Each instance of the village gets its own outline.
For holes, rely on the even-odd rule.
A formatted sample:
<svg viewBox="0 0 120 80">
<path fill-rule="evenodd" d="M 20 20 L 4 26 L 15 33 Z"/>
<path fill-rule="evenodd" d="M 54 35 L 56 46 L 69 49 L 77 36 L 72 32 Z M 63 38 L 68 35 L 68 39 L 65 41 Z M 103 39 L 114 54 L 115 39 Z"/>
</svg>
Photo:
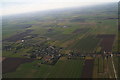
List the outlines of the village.
<svg viewBox="0 0 120 80">
<path fill-rule="evenodd" d="M 101 50 L 100 53 L 95 52 L 93 53 L 82 53 L 74 51 L 72 51 L 67 54 L 63 54 L 60 52 L 64 49 L 61 47 L 53 46 L 49 45 L 37 44 L 31 45 L 33 44 L 27 44 L 23 41 L 25 40 L 21 40 L 20 44 L 19 42 L 19 47 L 18 45 L 15 49 L 9 44 L 10 45 L 5 45 L 3 46 L 3 50 L 9 51 L 13 51 L 13 54 L 17 54 L 15 53 L 19 52 L 20 49 L 25 48 L 32 46 L 33 48 L 27 52 L 28 54 L 21 55 L 21 56 L 25 56 L 23 57 L 39 60 L 41 60 L 41 63 L 39 64 L 45 64 L 54 65 L 61 57 L 65 57 L 69 60 L 70 59 L 84 59 L 91 58 L 102 57 L 100 56 L 107 58 L 109 56 L 111 56 L 111 54 L 118 55 L 118 54 L 110 52 L 104 51 L 102 52 Z"/>
</svg>

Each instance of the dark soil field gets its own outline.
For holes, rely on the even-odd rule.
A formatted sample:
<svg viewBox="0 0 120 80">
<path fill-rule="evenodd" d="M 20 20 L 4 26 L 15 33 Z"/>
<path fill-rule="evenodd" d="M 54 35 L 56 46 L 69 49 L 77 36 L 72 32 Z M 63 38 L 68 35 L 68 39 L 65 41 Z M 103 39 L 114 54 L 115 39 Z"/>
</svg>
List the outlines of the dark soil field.
<svg viewBox="0 0 120 80">
<path fill-rule="evenodd" d="M 89 29 L 90 28 L 80 28 L 82 29 L 77 29 L 74 31 L 72 32 L 76 34 L 83 33 L 87 32 Z"/>
<path fill-rule="evenodd" d="M 3 40 L 4 41 L 12 42 L 16 42 L 16 41 L 24 39 L 25 36 L 30 35 L 28 34 L 34 30 L 26 30 L 26 31 L 12 36 L 8 38 Z"/>
<path fill-rule="evenodd" d="M 85 60 L 85 62 L 83 67 L 82 76 L 80 77 L 85 78 L 92 78 L 93 72 L 94 60 L 95 59 L 88 59 L 90 60 Z"/>
<path fill-rule="evenodd" d="M 3 74 L 6 73 L 15 71 L 18 66 L 19 68 L 19 65 L 27 62 L 32 62 L 33 60 L 34 59 L 21 58 L 6 58 L 6 59 L 2 61 L 2 72 Z"/>
<path fill-rule="evenodd" d="M 112 51 L 112 48 L 115 37 L 116 36 L 111 34 L 111 35 L 104 34 L 106 35 L 98 35 L 97 37 L 102 39 L 102 40 L 100 44 L 101 48 L 102 46 L 102 51 Z"/>
</svg>

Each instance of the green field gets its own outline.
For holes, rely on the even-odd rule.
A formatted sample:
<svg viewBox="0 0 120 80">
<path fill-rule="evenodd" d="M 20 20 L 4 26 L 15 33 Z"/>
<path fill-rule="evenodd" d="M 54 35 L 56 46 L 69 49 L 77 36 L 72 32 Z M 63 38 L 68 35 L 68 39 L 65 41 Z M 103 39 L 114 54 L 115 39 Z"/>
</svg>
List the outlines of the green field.
<svg viewBox="0 0 120 80">
<path fill-rule="evenodd" d="M 83 37 L 80 41 L 79 39 L 72 48 L 73 49 L 81 50 L 79 51 L 85 53 L 90 53 L 94 51 L 95 51 L 96 47 L 99 42 L 99 39 L 98 39 L 93 36 L 88 36 L 84 38 Z"/>
</svg>

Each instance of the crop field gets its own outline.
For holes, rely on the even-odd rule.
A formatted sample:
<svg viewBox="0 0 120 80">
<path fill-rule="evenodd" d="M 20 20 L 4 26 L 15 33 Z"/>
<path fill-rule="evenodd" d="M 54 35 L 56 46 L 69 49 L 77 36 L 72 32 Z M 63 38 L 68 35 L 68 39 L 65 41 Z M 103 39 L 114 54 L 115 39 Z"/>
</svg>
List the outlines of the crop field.
<svg viewBox="0 0 120 80">
<path fill-rule="evenodd" d="M 71 48 L 80 50 L 80 52 L 86 52 L 84 53 L 88 52 L 86 53 L 91 52 L 93 52 L 95 49 L 99 41 L 99 39 L 97 39 L 93 36 L 88 36 L 84 38 L 83 38 L 77 42 L 76 41 L 75 45 Z"/>
<path fill-rule="evenodd" d="M 18 66 L 23 63 L 30 62 L 34 61 L 32 59 L 20 58 L 5 58 L 7 59 L 3 60 L 2 67 L 3 67 L 2 72 L 3 74 L 15 71 Z M 8 65 L 9 65 L 9 66 L 8 67 Z"/>
<path fill-rule="evenodd" d="M 104 71 L 105 64 L 104 63 L 104 58 L 99 58 L 97 59 L 98 63 L 98 67 L 99 65 L 98 69 L 98 73 L 103 73 Z"/>
<path fill-rule="evenodd" d="M 85 60 L 84 67 L 82 72 L 82 76 L 80 77 L 85 78 L 91 78 L 92 76 L 93 70 L 93 66 L 94 60 L 92 59 L 90 60 Z"/>
<path fill-rule="evenodd" d="M 102 38 L 102 42 L 101 40 L 100 46 L 102 47 L 102 51 L 111 51 L 112 50 L 113 42 L 114 44 L 115 35 L 99 35 L 96 37 L 101 38 Z"/>
<path fill-rule="evenodd" d="M 91 77 L 98 78 L 115 78 L 115 69 L 113 67 L 114 63 L 116 68 L 117 67 L 118 67 L 119 58 L 115 58 L 116 56 L 117 51 L 118 47 L 117 45 L 118 33 L 118 25 L 117 23 L 118 19 L 117 12 L 118 12 L 116 3 L 110 3 L 106 4 L 103 4 L 89 7 L 86 7 L 82 9 L 78 7 L 79 8 L 70 8 L 66 9 L 54 10 L 43 12 L 39 12 L 28 14 L 20 15 L 3 16 L 2 41 L 2 56 L 6 59 L 2 61 L 3 67 L 3 77 L 6 78 L 93 78 Z M 118 75 L 119 73 L 118 71 L 116 74 Z M 111 54 L 113 54 L 113 58 L 112 56 Z"/>
<path fill-rule="evenodd" d="M 18 78 L 23 77 L 21 78 L 26 78 L 26 77 L 30 78 L 34 77 L 32 78 L 79 78 L 81 77 L 81 73 L 83 64 L 83 61 L 81 60 L 60 60 L 62 61 L 58 61 L 58 63 L 53 66 L 51 65 L 46 65 L 42 64 L 39 66 L 36 64 L 41 61 L 35 61 L 31 63 L 27 63 L 23 64 L 18 68 L 17 69 L 15 72 L 9 73 L 2 75 L 6 78 L 9 77 L 14 78 L 14 77 Z"/>
</svg>

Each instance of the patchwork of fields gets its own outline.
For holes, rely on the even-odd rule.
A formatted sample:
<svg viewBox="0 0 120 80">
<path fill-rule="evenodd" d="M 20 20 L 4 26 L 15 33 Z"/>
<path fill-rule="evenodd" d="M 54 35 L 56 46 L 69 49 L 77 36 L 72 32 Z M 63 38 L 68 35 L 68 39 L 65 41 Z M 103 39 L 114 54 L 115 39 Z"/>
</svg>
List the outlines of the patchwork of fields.
<svg viewBox="0 0 120 80">
<path fill-rule="evenodd" d="M 81 10 L 80 8 L 72 8 L 70 11 L 69 9 L 61 10 L 56 13 L 55 14 L 56 10 L 53 10 L 53 12 L 45 12 L 45 14 L 40 13 L 40 12 L 34 14 L 30 14 L 33 16 L 26 15 L 26 14 L 21 16 L 19 15 L 15 16 L 3 17 L 3 31 L 2 29 L 3 35 L 3 48 L 2 46 L 4 60 L 2 61 L 3 65 L 3 78 L 93 78 L 115 78 L 115 76 L 110 76 L 110 75 L 114 75 L 114 71 L 112 63 L 110 62 L 105 66 L 108 60 L 112 61 L 111 53 L 114 53 L 113 54 L 117 52 L 117 37 L 118 33 L 117 28 L 117 22 L 118 18 L 117 13 L 117 4 L 115 3 L 110 3 L 106 5 L 105 4 L 93 7 L 85 8 Z M 114 59 L 115 65 L 118 64 Z M 110 68 L 111 70 L 110 74 L 109 74 Z M 67 10 L 68 12 L 65 11 Z"/>
</svg>

